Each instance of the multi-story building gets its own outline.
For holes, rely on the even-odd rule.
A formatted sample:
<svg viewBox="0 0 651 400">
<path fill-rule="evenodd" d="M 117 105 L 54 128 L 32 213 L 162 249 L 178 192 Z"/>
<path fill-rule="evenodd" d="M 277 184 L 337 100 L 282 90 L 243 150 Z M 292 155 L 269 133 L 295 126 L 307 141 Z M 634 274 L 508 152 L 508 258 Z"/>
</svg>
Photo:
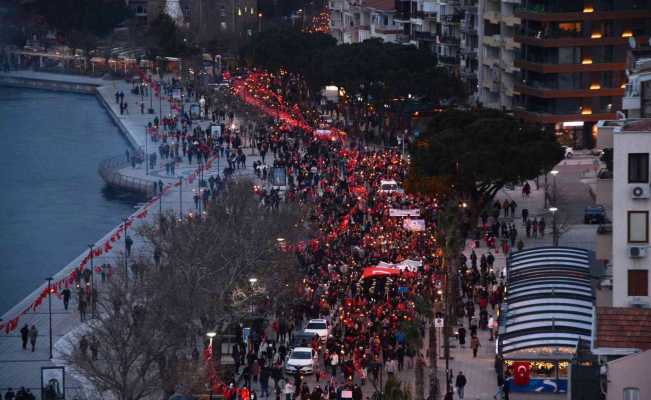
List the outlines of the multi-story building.
<svg viewBox="0 0 651 400">
<path fill-rule="evenodd" d="M 400 43 L 407 44 L 412 44 L 421 47 L 429 48 L 433 52 L 435 52 L 436 44 L 435 46 L 437 23 L 436 22 L 436 13 L 433 1 L 413 0 L 395 0 L 396 15 L 395 20 L 401 26 L 402 32 L 398 39 Z"/>
<path fill-rule="evenodd" d="M 474 99 L 477 95 L 478 73 L 478 54 L 479 43 L 478 28 L 479 24 L 477 0 L 461 0 L 460 4 L 463 11 L 463 17 L 460 23 L 460 76 L 467 84 L 468 91 Z"/>
<path fill-rule="evenodd" d="M 628 118 L 651 118 L 651 39 L 648 46 L 642 46 L 629 50 L 629 56 L 627 66 L 627 73 L 629 81 L 626 86 L 625 93 L 622 103 L 622 110 Z"/>
<path fill-rule="evenodd" d="M 458 74 L 460 67 L 461 43 L 461 22 L 464 17 L 464 13 L 460 6 L 460 0 L 438 0 L 437 20 L 439 27 L 437 31 L 437 46 L 436 51 L 438 64 Z"/>
<path fill-rule="evenodd" d="M 329 5 L 331 16 L 330 34 L 340 43 L 357 43 L 372 38 L 380 38 L 386 42 L 397 43 L 403 31 L 403 25 L 397 22 L 395 17 L 396 11 L 394 0 L 330 0 Z"/>
<path fill-rule="evenodd" d="M 513 39 L 520 23 L 520 19 L 514 15 L 515 8 L 520 0 L 479 0 L 479 22 L 478 26 L 479 38 L 478 98 L 483 106 L 498 109 L 511 110 L 513 106 L 514 86 L 519 69 L 514 65 L 514 60 L 518 57 L 520 45 Z"/>
<path fill-rule="evenodd" d="M 627 79 L 625 73 L 626 50 L 630 41 L 639 44 L 646 43 L 651 29 L 651 0 L 521 0 L 521 5 L 514 14 L 521 20 L 521 27 L 514 40 L 522 46 L 514 65 L 522 70 L 515 86 L 517 115 L 527 121 L 555 127 L 557 132 L 566 140 L 580 147 L 593 147 L 592 128 L 596 121 L 603 119 L 614 119 L 616 111 L 620 109 Z"/>
<path fill-rule="evenodd" d="M 257 4 L 257 0 L 193 0 L 191 6 L 191 12 L 190 27 L 200 42 L 209 41 L 225 36 L 232 38 L 239 36 L 249 36 L 259 29 L 259 17 Z"/>
<path fill-rule="evenodd" d="M 613 129 L 613 173 L 612 190 L 613 196 L 612 219 L 612 270 L 613 306 L 619 307 L 640 306 L 651 307 L 649 276 L 651 266 L 650 237 L 651 187 L 649 158 L 651 153 L 651 119 L 640 119 L 622 124 Z"/>
</svg>

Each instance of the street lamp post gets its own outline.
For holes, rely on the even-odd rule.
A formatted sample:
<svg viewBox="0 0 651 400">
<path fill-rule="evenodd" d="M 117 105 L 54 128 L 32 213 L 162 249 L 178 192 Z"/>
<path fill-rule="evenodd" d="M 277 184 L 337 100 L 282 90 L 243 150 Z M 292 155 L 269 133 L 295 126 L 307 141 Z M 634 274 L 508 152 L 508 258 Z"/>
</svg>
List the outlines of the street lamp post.
<svg viewBox="0 0 651 400">
<path fill-rule="evenodd" d="M 148 143 L 148 135 L 149 137 L 148 127 L 149 126 L 145 125 L 145 157 L 146 171 L 146 175 L 150 174 L 149 173 L 149 162 Z"/>
<path fill-rule="evenodd" d="M 94 244 L 89 244 L 90 264 L 90 274 L 91 280 L 90 284 L 91 288 L 90 294 L 91 298 L 91 318 L 94 319 L 95 317 L 96 301 L 95 297 L 94 284 Z"/>
<path fill-rule="evenodd" d="M 552 225 L 553 233 L 552 231 L 553 239 L 553 245 L 554 247 L 558 247 L 559 238 L 558 237 L 558 230 L 556 218 L 556 214 L 559 208 L 555 207 L 550 207 L 548 210 L 552 212 Z"/>
<path fill-rule="evenodd" d="M 127 235 L 127 224 L 128 218 L 124 216 L 123 221 L 123 230 L 124 236 L 125 252 L 124 257 L 125 261 L 124 261 L 125 283 L 125 287 L 129 286 L 128 285 L 128 256 Z"/>
<path fill-rule="evenodd" d="M 553 222 L 552 220 L 553 230 L 553 246 L 558 248 L 559 237 L 559 233 L 557 223 L 557 218 L 556 214 L 558 210 L 557 205 L 557 194 L 556 177 L 560 171 L 557 170 L 553 170 L 549 172 L 553 175 L 552 186 L 552 190 L 551 207 L 548 209 L 552 212 L 552 216 Z"/>
<path fill-rule="evenodd" d="M 53 342 L 52 321 L 52 311 L 51 296 L 52 292 L 51 283 L 53 278 L 51 277 L 46 278 L 46 279 L 48 283 L 48 303 L 49 325 L 49 359 L 53 359 Z"/>
<path fill-rule="evenodd" d="M 182 176 L 179 176 L 179 219 L 182 219 L 182 184 L 183 180 Z"/>
</svg>

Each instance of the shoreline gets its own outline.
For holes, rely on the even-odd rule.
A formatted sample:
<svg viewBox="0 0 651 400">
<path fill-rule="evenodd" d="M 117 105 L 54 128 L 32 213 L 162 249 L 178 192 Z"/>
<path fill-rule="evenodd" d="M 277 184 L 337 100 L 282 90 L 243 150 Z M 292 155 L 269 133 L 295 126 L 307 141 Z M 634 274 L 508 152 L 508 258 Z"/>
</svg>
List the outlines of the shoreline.
<svg viewBox="0 0 651 400">
<path fill-rule="evenodd" d="M 127 140 L 132 148 L 136 149 L 140 147 L 143 140 L 136 132 L 132 132 L 116 113 L 106 95 L 111 90 L 110 86 L 113 81 L 109 81 L 81 76 L 45 73 L 37 73 L 29 71 L 18 71 L 14 73 L 0 73 L 0 86 L 31 89 L 94 95 L 121 133 Z M 1 319 L 4 323 L 22 314 L 23 310 L 37 298 L 43 290 L 47 288 L 47 284 L 43 283 L 38 286 L 24 298 L 1 315 Z M 72 260 L 51 277 L 56 281 L 68 276 L 83 260 L 88 252 L 84 251 Z M 122 224 L 118 224 L 102 237 L 98 238 L 97 243 L 102 243 L 110 239 L 116 230 L 120 228 Z M 128 218 L 132 219 L 143 211 L 148 205 L 142 205 Z M 14 84 L 15 82 L 24 83 L 24 85 Z M 83 91 L 78 91 L 80 87 L 84 87 Z"/>
</svg>

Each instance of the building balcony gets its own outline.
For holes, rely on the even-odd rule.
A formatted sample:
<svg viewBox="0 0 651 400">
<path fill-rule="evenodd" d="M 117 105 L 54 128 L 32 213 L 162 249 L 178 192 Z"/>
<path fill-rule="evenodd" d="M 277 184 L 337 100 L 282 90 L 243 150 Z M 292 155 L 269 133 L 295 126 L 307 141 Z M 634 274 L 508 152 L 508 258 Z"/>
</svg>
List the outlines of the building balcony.
<svg viewBox="0 0 651 400">
<path fill-rule="evenodd" d="M 485 45 L 493 47 L 501 47 L 502 42 L 503 40 L 501 36 L 499 35 L 493 35 L 491 36 L 484 36 L 483 39 L 482 43 Z"/>
<path fill-rule="evenodd" d="M 528 122 L 544 124 L 553 124 L 561 122 L 577 121 L 590 122 L 596 122 L 600 120 L 608 120 L 615 119 L 617 115 L 613 112 L 609 113 L 582 114 L 578 113 L 557 114 L 527 111 L 521 107 L 515 107 L 515 115 L 520 118 Z M 514 88 L 514 94 L 518 91 Z"/>
<path fill-rule="evenodd" d="M 560 47 L 602 46 L 615 45 L 628 45 L 629 37 L 614 36 L 608 37 L 594 38 L 582 36 L 572 37 L 564 37 L 560 38 L 529 36 L 518 34 L 515 36 L 515 40 L 520 43 L 528 45 L 547 48 Z M 648 41 L 649 36 L 637 36 L 636 39 L 638 44 L 642 45 Z"/>
<path fill-rule="evenodd" d="M 437 38 L 437 43 L 441 45 L 453 47 L 459 47 L 460 45 L 460 38 L 452 36 L 444 36 L 438 35 Z"/>
<path fill-rule="evenodd" d="M 510 37 L 506 37 L 508 38 L 504 39 L 504 47 L 508 50 L 512 50 L 521 48 L 521 44 L 515 41 L 514 38 Z"/>
<path fill-rule="evenodd" d="M 524 70 L 532 71 L 540 73 L 562 73 L 585 72 L 598 72 L 619 71 L 623 71 L 627 68 L 625 63 L 604 63 L 582 64 L 560 64 L 546 63 L 536 63 L 518 59 L 514 61 L 514 66 Z"/>
<path fill-rule="evenodd" d="M 414 34 L 415 35 L 415 39 L 420 40 L 431 41 L 435 41 L 436 39 L 436 35 L 431 32 L 423 31 L 415 31 Z"/>
<path fill-rule="evenodd" d="M 499 65 L 499 59 L 491 56 L 484 56 L 482 59 L 482 64 L 488 66 L 492 68 L 493 67 L 497 65 Z"/>
<path fill-rule="evenodd" d="M 458 57 L 444 56 L 440 56 L 436 59 L 438 60 L 438 64 L 446 66 L 454 66 L 459 65 L 459 59 Z"/>
<path fill-rule="evenodd" d="M 493 11 L 485 11 L 483 14 L 483 18 L 494 24 L 499 24 L 501 20 L 501 17 L 499 12 Z"/>
<path fill-rule="evenodd" d="M 641 108 L 641 100 L 639 96 L 636 97 L 626 96 L 622 98 L 622 109 L 630 112 L 631 111 L 639 111 Z"/>
<path fill-rule="evenodd" d="M 611 20 L 622 19 L 639 19 L 651 17 L 651 10 L 608 11 L 600 11 L 596 10 L 587 13 L 581 12 L 560 12 L 548 11 L 544 9 L 536 10 L 529 10 L 521 8 L 514 12 L 515 16 L 524 20 L 529 20 L 545 22 L 566 21 Z"/>
<path fill-rule="evenodd" d="M 515 90 L 522 94 L 542 98 L 578 98 L 597 97 L 620 96 L 624 95 L 624 89 L 618 88 L 607 88 L 595 90 L 585 89 L 569 89 L 547 88 L 535 86 L 530 86 L 520 83 L 516 83 L 514 86 Z"/>
<path fill-rule="evenodd" d="M 517 26 L 521 24 L 521 19 L 517 17 L 513 16 L 502 16 L 501 19 L 503 23 L 507 26 Z"/>
</svg>

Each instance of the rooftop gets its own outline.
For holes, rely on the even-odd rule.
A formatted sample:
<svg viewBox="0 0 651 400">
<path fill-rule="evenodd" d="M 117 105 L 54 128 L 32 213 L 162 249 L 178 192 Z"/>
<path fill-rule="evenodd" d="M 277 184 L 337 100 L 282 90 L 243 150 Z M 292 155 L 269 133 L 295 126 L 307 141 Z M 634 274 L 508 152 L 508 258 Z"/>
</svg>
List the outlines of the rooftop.
<svg viewBox="0 0 651 400">
<path fill-rule="evenodd" d="M 648 119 L 643 119 L 632 122 L 627 124 L 623 126 L 622 131 L 625 132 L 651 132 L 651 118 L 646 118 Z"/>
<path fill-rule="evenodd" d="M 623 348 L 631 348 L 645 350 L 651 349 L 651 309 L 615 307 L 597 307 L 597 318 L 596 347 Z"/>
</svg>

